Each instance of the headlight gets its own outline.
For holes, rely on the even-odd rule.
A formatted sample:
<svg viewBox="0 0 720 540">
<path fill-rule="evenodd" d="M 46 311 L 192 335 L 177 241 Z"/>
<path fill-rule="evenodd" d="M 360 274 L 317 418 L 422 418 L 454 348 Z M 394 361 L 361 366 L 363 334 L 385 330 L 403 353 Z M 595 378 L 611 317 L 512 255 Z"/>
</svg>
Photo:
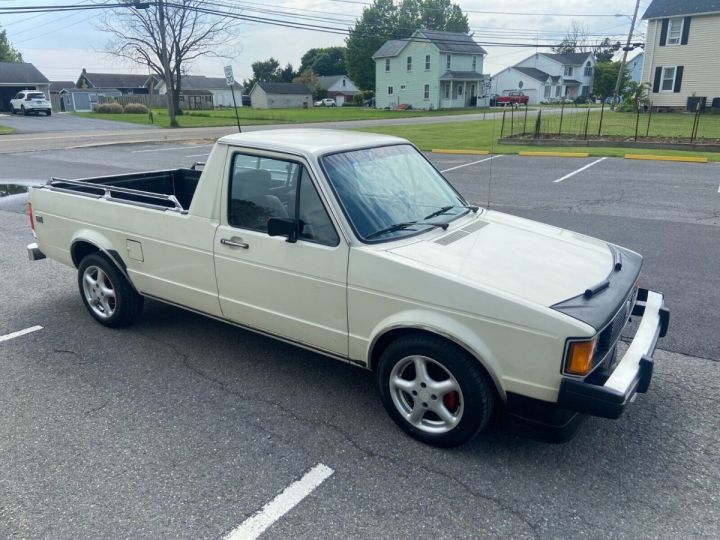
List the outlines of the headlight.
<svg viewBox="0 0 720 540">
<path fill-rule="evenodd" d="M 590 372 L 593 366 L 593 358 L 596 343 L 594 338 L 589 340 L 575 341 L 569 342 L 565 360 L 565 372 L 574 375 L 583 376 Z"/>
</svg>

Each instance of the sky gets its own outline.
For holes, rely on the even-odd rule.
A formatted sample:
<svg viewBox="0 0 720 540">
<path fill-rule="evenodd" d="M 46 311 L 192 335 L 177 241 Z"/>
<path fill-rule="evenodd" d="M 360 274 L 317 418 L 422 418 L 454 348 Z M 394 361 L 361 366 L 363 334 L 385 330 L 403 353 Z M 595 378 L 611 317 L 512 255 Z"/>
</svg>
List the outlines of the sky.
<svg viewBox="0 0 720 540">
<path fill-rule="evenodd" d="M 560 41 L 574 21 L 583 26 L 593 40 L 605 36 L 624 41 L 627 37 L 635 0 L 543 0 L 504 2 L 481 0 L 460 0 L 456 1 L 467 14 L 474 39 L 488 51 L 482 71 L 492 75 L 534 53 L 548 49 L 531 47 L 517 48 L 487 45 L 487 41 L 538 44 Z M 90 72 L 146 73 L 148 69 L 106 54 L 109 36 L 98 28 L 101 15 L 95 10 L 79 12 L 0 15 L 0 27 L 6 30 L 12 45 L 21 52 L 25 61 L 32 63 L 50 80 L 76 80 L 84 67 Z M 222 77 L 224 65 L 232 65 L 237 81 L 252 76 L 251 63 L 274 56 L 283 66 L 289 62 L 297 69 L 302 55 L 310 48 L 344 45 L 344 36 L 312 30 L 286 28 L 253 22 L 240 22 L 233 32 L 230 42 L 223 47 L 223 58 L 202 58 L 193 62 L 189 70 L 191 74 Z M 244 14 L 275 19 L 281 17 L 269 14 L 266 10 L 275 10 L 303 17 L 281 16 L 320 26 L 350 27 L 354 19 L 360 15 L 366 2 L 362 0 L 211 0 L 236 5 Z M 19 6 L 92 3 L 100 0 L 0 0 L 0 7 Z M 639 19 L 652 0 L 641 0 L 635 39 L 642 42 L 646 26 Z M 107 16 L 112 18 L 112 11 L 107 11 Z M 251 10 L 264 9 L 265 13 Z M 488 13 L 501 11 L 514 13 Z"/>
</svg>

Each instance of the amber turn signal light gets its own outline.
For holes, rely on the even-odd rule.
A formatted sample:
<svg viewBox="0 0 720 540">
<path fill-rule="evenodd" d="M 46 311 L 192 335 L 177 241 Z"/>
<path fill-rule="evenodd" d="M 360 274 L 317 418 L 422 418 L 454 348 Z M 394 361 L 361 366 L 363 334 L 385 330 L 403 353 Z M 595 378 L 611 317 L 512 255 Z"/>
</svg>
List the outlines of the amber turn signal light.
<svg viewBox="0 0 720 540">
<path fill-rule="evenodd" d="M 583 376 L 587 374 L 592 369 L 592 362 L 595 345 L 595 339 L 586 341 L 578 341 L 570 342 L 567 354 L 565 366 L 565 371 L 570 374 Z"/>
</svg>

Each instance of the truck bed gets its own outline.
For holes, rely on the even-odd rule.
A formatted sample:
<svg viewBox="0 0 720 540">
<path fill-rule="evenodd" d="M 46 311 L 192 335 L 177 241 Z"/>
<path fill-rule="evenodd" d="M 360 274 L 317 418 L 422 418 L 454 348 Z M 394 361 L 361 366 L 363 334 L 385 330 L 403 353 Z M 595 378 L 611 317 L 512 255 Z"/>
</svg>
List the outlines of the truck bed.
<svg viewBox="0 0 720 540">
<path fill-rule="evenodd" d="M 120 202 L 186 213 L 190 206 L 201 174 L 199 170 L 182 168 L 178 169 L 164 170 L 71 180 L 60 179 L 52 177 L 44 187 L 56 191 L 68 192 L 96 198 L 103 198 Z"/>
</svg>

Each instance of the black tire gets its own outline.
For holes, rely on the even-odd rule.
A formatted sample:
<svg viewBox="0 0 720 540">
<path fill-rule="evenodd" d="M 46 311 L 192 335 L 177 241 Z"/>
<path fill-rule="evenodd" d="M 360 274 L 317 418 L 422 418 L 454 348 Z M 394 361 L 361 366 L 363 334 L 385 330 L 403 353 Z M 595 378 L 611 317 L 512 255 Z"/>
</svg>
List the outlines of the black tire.
<svg viewBox="0 0 720 540">
<path fill-rule="evenodd" d="M 51 116 L 52 112 L 51 110 L 47 110 L 46 113 L 47 116 Z"/>
<path fill-rule="evenodd" d="M 16 115 L 17 113 L 15 108 L 11 105 L 11 113 L 12 115 Z"/>
<path fill-rule="evenodd" d="M 402 337 L 390 344 L 381 355 L 376 372 L 377 384 L 383 404 L 391 418 L 410 436 L 425 443 L 440 447 L 454 447 L 469 441 L 485 428 L 491 416 L 496 400 L 494 390 L 484 370 L 477 361 L 461 348 L 439 337 L 418 334 Z M 426 364 L 442 376 L 444 369 L 448 379 L 431 377 L 432 384 L 440 382 L 460 385 L 455 400 L 455 411 L 450 411 L 449 392 L 443 396 L 430 394 L 432 386 L 416 386 L 420 394 L 414 392 L 415 398 L 405 391 L 391 388 L 390 381 L 410 358 L 421 357 L 430 361 Z M 436 430 L 432 423 L 444 420 L 432 410 L 441 405 L 455 416 L 457 423 L 451 428 L 446 423 Z M 426 422 L 430 424 L 418 427 L 405 418 L 404 414 L 408 414 L 408 408 L 401 412 L 401 408 L 411 403 L 412 411 L 421 406 L 425 407 L 420 423 Z M 415 384 L 419 379 L 416 375 L 414 380 L 408 382 Z M 414 365 L 407 364 L 409 369 L 414 370 Z"/>
<path fill-rule="evenodd" d="M 24 116 L 28 116 L 29 113 L 28 110 L 25 109 L 24 106 L 21 106 L 21 111 Z"/>
<path fill-rule="evenodd" d="M 138 294 L 114 264 L 103 255 L 99 253 L 94 253 L 84 257 L 78 268 L 78 285 L 81 298 L 87 310 L 95 320 L 106 326 L 116 328 L 130 325 L 139 319 L 143 310 L 144 297 Z M 105 287 L 97 287 L 95 291 L 86 290 L 85 278 L 87 273 L 91 279 L 95 277 L 96 283 L 102 281 Z M 101 299 L 108 304 L 101 305 L 97 294 L 104 295 L 100 289 L 106 290 L 110 289 L 113 293 L 112 302 L 109 297 Z M 105 276 L 101 279 L 97 279 L 101 277 L 94 269 L 99 269 Z M 97 302 L 90 299 L 93 295 L 97 298 Z M 110 308 L 106 312 L 103 305 Z M 93 287 L 87 283 L 88 288 Z"/>
</svg>

